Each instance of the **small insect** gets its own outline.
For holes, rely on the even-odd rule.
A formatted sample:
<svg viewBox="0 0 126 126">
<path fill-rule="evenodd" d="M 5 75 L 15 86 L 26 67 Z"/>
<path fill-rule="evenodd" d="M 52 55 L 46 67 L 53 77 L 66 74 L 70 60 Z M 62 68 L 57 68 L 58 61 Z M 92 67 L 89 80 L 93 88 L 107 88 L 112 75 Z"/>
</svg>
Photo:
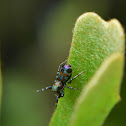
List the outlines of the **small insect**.
<svg viewBox="0 0 126 126">
<path fill-rule="evenodd" d="M 57 80 L 55 80 L 53 86 L 49 86 L 36 91 L 37 92 L 43 91 L 48 89 L 52 89 L 54 92 L 56 96 L 56 102 L 55 104 L 57 107 L 58 101 L 59 98 L 64 96 L 64 89 L 65 87 L 70 89 L 74 89 L 77 90 L 77 88 L 73 88 L 73 87 L 66 86 L 66 82 L 68 81 L 68 84 L 72 82 L 72 80 L 73 80 L 78 77 L 78 76 L 84 72 L 84 71 L 81 72 L 71 79 L 70 79 L 72 75 L 72 68 L 70 64 L 67 64 L 67 60 L 66 60 L 60 64 L 58 70 L 56 77 Z"/>
</svg>

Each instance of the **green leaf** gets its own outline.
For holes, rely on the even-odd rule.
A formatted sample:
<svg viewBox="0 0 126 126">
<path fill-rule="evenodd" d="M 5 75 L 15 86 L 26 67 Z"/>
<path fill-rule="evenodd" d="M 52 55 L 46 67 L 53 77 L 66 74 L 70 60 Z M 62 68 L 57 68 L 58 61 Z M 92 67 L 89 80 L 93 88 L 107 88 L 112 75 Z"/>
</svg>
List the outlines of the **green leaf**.
<svg viewBox="0 0 126 126">
<path fill-rule="evenodd" d="M 87 106 L 89 100 L 89 104 L 96 100 L 98 105 L 102 105 L 95 107 L 101 109 L 102 106 L 105 107 L 101 104 L 103 103 L 98 98 L 103 96 L 103 94 L 107 94 L 108 88 L 112 88 L 114 84 L 119 86 L 121 78 L 123 65 L 124 43 L 124 32 L 122 27 L 118 21 L 118 20 L 114 19 L 109 21 L 110 22 L 106 22 L 102 19 L 96 14 L 91 12 L 83 14 L 79 17 L 75 25 L 72 42 L 68 59 L 68 64 L 69 62 L 72 66 L 73 72 L 73 77 L 79 73 L 84 70 L 87 70 L 77 78 L 73 80 L 70 86 L 75 87 L 79 89 L 83 89 L 81 93 L 81 90 L 75 90 L 65 89 L 65 94 L 63 98 L 60 98 L 57 108 L 51 120 L 50 125 L 51 126 L 67 126 L 70 124 L 75 125 L 84 124 L 89 126 L 93 126 L 92 125 L 88 125 L 86 121 L 91 118 L 93 121 L 93 119 L 97 122 L 95 119 L 99 120 L 100 124 L 105 120 L 106 115 L 107 115 L 114 104 L 114 102 L 109 100 L 105 103 L 107 104 L 111 104 L 110 106 L 106 106 L 106 107 L 105 110 L 109 110 L 103 115 L 101 121 L 98 117 L 102 115 L 102 112 L 96 116 L 95 115 L 94 113 L 96 112 L 93 107 L 92 109 Z M 114 81 L 113 81 L 110 86 L 104 88 L 103 85 L 100 85 L 100 81 L 103 80 L 103 76 L 101 75 L 102 78 L 96 78 L 96 80 L 101 80 L 96 84 L 99 88 L 100 92 L 98 92 L 97 88 L 93 87 L 92 91 L 86 90 L 91 87 L 90 86 L 91 84 L 87 82 L 92 82 L 92 80 L 93 76 L 98 77 L 94 75 L 98 73 L 95 73 L 100 70 L 102 64 L 105 64 L 102 62 L 107 62 L 111 63 L 107 65 L 105 70 L 101 72 L 104 76 L 104 72 L 109 71 L 109 69 L 111 74 L 113 69 L 114 64 L 117 64 L 114 66 L 121 66 L 117 69 L 118 70 L 114 69 L 116 74 L 116 72 L 121 71 L 120 72 L 118 76 L 118 81 L 117 79 L 116 81 L 116 76 L 112 75 L 115 77 Z M 115 63 L 116 59 L 112 58 L 111 55 L 114 55 L 114 57 L 122 57 L 122 60 L 119 60 L 119 62 Z M 83 94 L 83 93 L 87 91 L 86 99 L 89 99 L 85 101 Z M 86 119 L 85 119 L 80 120 L 85 122 L 80 122 L 79 118 L 79 116 L 80 118 L 80 114 L 82 118 L 86 116 Z M 109 78 L 110 74 L 105 74 L 106 76 L 104 77 Z M 96 94 L 91 99 L 91 97 L 94 92 L 96 92 Z M 113 89 L 110 90 L 116 94 L 117 94 L 114 89 L 112 90 Z M 86 114 L 85 115 L 81 114 L 86 111 L 83 110 L 87 110 Z M 74 117 L 74 122 L 69 122 L 73 119 Z M 113 93 L 110 93 L 110 97 L 112 95 L 113 97 Z M 91 109 L 92 110 L 89 114 L 88 111 Z M 78 101 L 82 101 L 81 105 Z M 102 98 L 107 97 L 106 95 Z M 81 110 L 83 112 L 81 113 L 80 112 Z M 104 60 L 108 59 L 108 61 Z M 79 111 L 78 113 L 75 111 Z"/>
<path fill-rule="evenodd" d="M 75 110 L 74 110 L 72 119 L 71 120 L 71 126 L 79 126 L 77 125 L 86 126 L 84 125 L 93 126 L 101 126 L 112 108 L 120 99 L 119 93 L 120 89 L 120 84 L 122 76 L 123 64 L 123 57 L 121 54 L 117 53 L 116 55 L 116 53 L 114 54 L 108 58 L 106 60 L 99 69 L 88 84 L 86 85 L 81 94 L 76 104 Z"/>
</svg>

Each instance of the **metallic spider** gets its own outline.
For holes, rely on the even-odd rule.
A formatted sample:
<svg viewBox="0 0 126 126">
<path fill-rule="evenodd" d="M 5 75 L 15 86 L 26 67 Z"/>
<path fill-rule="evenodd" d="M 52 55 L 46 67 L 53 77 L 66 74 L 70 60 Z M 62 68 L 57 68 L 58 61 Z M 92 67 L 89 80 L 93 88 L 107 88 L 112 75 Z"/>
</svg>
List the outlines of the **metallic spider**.
<svg viewBox="0 0 126 126">
<path fill-rule="evenodd" d="M 66 82 L 68 81 L 68 83 L 71 83 L 72 81 L 73 80 L 78 77 L 78 76 L 84 72 L 84 71 L 81 72 L 71 79 L 70 80 L 72 73 L 72 68 L 70 64 L 67 64 L 67 60 L 66 60 L 60 64 L 58 70 L 56 77 L 57 80 L 55 80 L 53 86 L 46 87 L 36 91 L 38 92 L 43 91 L 48 89 L 52 89 L 54 92 L 56 96 L 56 104 L 55 104 L 57 107 L 58 101 L 59 98 L 64 96 L 64 89 L 65 87 L 70 89 L 74 89 L 77 90 L 77 88 L 73 88 L 73 87 L 66 86 Z"/>
</svg>

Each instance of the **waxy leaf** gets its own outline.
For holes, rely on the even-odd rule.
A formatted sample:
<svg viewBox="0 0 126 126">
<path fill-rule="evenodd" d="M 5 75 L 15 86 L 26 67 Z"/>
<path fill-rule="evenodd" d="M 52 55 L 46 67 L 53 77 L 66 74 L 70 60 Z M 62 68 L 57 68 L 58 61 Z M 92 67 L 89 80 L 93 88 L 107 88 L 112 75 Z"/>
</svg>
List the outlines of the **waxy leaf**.
<svg viewBox="0 0 126 126">
<path fill-rule="evenodd" d="M 87 70 L 77 78 L 73 80 L 70 86 L 80 89 L 80 90 L 65 89 L 64 97 L 59 99 L 58 105 L 50 122 L 50 126 L 70 126 L 68 125 L 76 126 L 80 125 L 95 126 L 99 126 L 103 123 L 113 106 L 118 102 L 119 98 L 120 83 L 122 78 L 124 57 L 124 33 L 123 29 L 118 20 L 114 19 L 110 20 L 111 21 L 106 22 L 100 17 L 94 13 L 90 12 L 84 14 L 80 16 L 75 24 L 71 46 L 68 61 L 72 66 L 73 73 L 72 77 L 73 77 L 82 71 Z"/>
</svg>

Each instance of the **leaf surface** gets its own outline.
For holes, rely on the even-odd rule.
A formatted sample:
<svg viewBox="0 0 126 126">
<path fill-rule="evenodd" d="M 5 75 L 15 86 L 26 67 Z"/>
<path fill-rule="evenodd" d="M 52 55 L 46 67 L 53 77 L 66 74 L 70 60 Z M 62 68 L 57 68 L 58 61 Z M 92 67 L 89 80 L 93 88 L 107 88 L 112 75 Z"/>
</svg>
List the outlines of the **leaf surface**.
<svg viewBox="0 0 126 126">
<path fill-rule="evenodd" d="M 75 90 L 65 89 L 65 93 L 64 97 L 59 100 L 57 108 L 51 120 L 50 125 L 51 126 L 67 126 L 74 123 L 70 122 L 73 117 L 77 117 L 73 120 L 77 120 L 80 114 L 75 112 L 76 108 L 76 106 L 79 106 L 77 101 L 79 101 L 77 99 L 83 98 L 83 91 L 86 89 L 84 88 L 90 86 L 88 83 L 93 77 L 100 68 L 103 63 L 103 62 L 107 62 L 106 59 L 108 59 L 114 63 L 112 59 L 111 60 L 107 57 L 111 57 L 111 55 L 121 55 L 120 65 L 116 64 L 121 67 L 118 69 L 112 72 L 116 72 L 120 71 L 119 80 L 117 81 L 120 82 L 122 75 L 124 48 L 124 32 L 122 27 L 118 21 L 119 20 L 113 19 L 108 22 L 106 22 L 100 17 L 96 14 L 91 12 L 84 14 L 80 16 L 75 24 L 71 46 L 69 55 L 68 60 L 68 64 L 69 62 L 72 66 L 73 72 L 72 78 L 73 77 L 79 73 L 84 70 L 87 70 L 77 78 L 71 82 L 70 86 L 80 89 L 81 90 Z M 106 67 L 107 70 L 103 70 L 108 72 L 107 69 L 108 71 L 109 66 L 113 66 L 110 61 L 110 65 Z M 83 108 L 82 111 L 92 109 L 87 106 L 87 108 Z M 74 125 L 78 125 L 82 123 L 77 121 Z M 85 99 L 82 99 L 82 102 L 86 105 L 87 105 L 86 101 L 83 101 Z M 92 100 L 96 98 L 97 100 L 97 95 L 94 97 L 92 97 Z M 97 94 L 100 96 L 98 97 L 102 96 L 102 91 L 101 90 L 101 94 Z M 87 118 L 88 120 L 89 113 L 86 114 Z M 110 108 L 114 105 L 110 105 L 112 106 L 106 110 L 110 110 Z M 97 92 L 96 88 L 92 89 Z M 91 116 L 95 118 L 94 114 L 91 115 Z M 109 73 L 106 78 L 108 77 L 109 79 Z M 91 97 L 89 97 L 89 100 L 91 100 Z M 104 90 L 107 92 L 107 89 Z M 99 79 L 97 78 L 97 80 L 101 80 Z M 78 108 L 79 111 L 80 110 L 79 107 Z M 93 125 L 89 125 L 87 126 L 91 126 Z M 113 91 L 115 90 L 110 89 Z M 117 94 L 117 92 L 114 93 Z M 99 119 L 98 116 L 97 119 Z M 113 82 L 112 85 L 113 87 Z M 96 112 L 91 112 L 94 113 Z"/>
</svg>

